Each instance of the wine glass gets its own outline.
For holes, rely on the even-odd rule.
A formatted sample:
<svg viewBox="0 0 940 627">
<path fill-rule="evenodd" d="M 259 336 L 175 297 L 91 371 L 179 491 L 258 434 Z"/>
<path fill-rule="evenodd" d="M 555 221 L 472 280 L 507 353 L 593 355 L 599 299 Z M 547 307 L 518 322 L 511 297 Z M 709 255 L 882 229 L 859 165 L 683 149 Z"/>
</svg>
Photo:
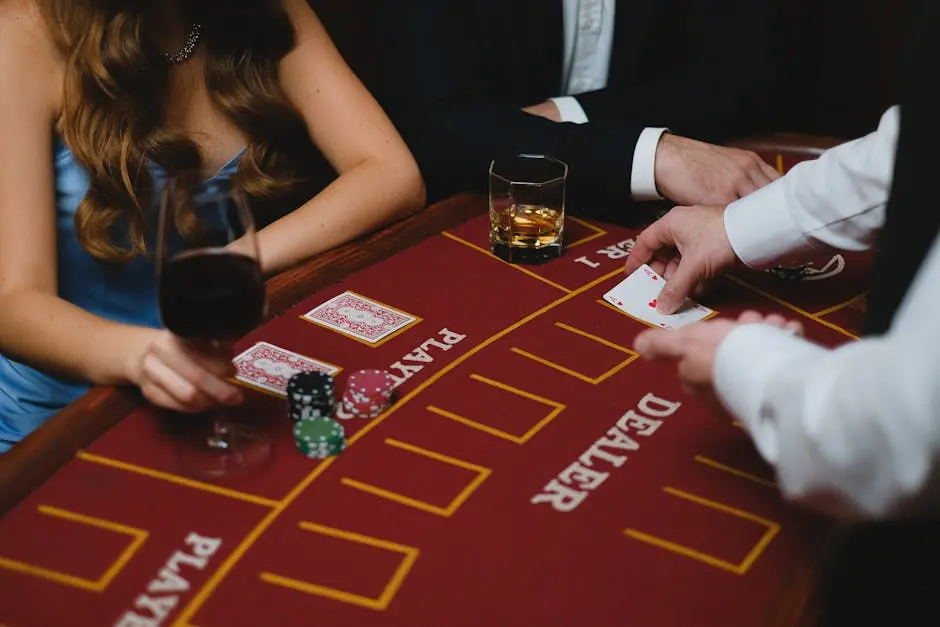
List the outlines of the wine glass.
<svg viewBox="0 0 940 627">
<path fill-rule="evenodd" d="M 160 188 L 156 259 L 158 277 L 160 316 L 165 327 L 196 350 L 231 357 L 231 345 L 261 323 L 265 315 L 266 299 L 253 218 L 245 195 L 232 178 L 219 176 L 204 182 L 201 172 L 186 172 L 167 177 Z M 181 464 L 189 474 L 212 478 L 253 472 L 269 460 L 270 440 L 261 429 L 233 420 L 229 409 L 218 408 L 211 411 L 211 429 L 197 429 L 185 437 L 180 453 Z"/>
</svg>

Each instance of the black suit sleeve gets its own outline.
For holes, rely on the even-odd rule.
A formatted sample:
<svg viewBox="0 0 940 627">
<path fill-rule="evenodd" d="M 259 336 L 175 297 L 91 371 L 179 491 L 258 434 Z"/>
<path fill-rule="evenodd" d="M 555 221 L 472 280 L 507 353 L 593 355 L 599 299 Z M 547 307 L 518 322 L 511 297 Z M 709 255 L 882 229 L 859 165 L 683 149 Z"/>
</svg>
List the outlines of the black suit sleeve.
<svg viewBox="0 0 940 627">
<path fill-rule="evenodd" d="M 643 126 L 624 123 L 579 125 L 559 124 L 522 112 L 521 105 L 494 78 L 500 74 L 500 39 L 487 27 L 490 19 L 500 19 L 500 3 L 492 3 L 493 13 L 486 11 L 486 0 L 403 0 L 379 3 L 378 27 L 382 72 L 374 91 L 409 145 L 423 173 L 431 202 L 463 190 L 486 191 L 490 161 L 522 152 L 549 154 L 569 164 L 569 205 L 573 208 L 618 199 L 629 200 L 632 152 Z"/>
<path fill-rule="evenodd" d="M 769 122 L 780 112 L 774 110 L 779 82 L 781 46 L 777 0 L 672 0 L 663 4 L 656 31 L 649 40 L 646 55 L 656 60 L 655 68 L 634 68 L 639 80 L 627 87 L 616 84 L 609 88 L 578 95 L 578 100 L 590 120 L 637 120 L 647 126 L 668 127 L 675 133 L 703 141 L 718 143 L 750 133 L 769 130 Z M 622 15 L 617 20 L 630 20 L 630 15 Z M 615 44 L 615 52 L 625 47 Z"/>
</svg>

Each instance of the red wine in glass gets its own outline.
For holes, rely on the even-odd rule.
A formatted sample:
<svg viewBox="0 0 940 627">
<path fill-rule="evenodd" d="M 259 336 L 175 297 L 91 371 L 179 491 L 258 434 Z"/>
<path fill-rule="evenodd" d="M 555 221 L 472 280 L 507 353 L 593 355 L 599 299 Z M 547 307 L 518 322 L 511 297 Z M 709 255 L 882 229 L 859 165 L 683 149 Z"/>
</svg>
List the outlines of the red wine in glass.
<svg viewBox="0 0 940 627">
<path fill-rule="evenodd" d="M 263 276 L 256 260 L 243 254 L 216 250 L 197 250 L 179 254 L 164 263 L 160 285 L 160 311 L 165 327 L 181 338 L 187 340 L 234 341 L 248 333 L 263 321 L 265 298 Z"/>
<path fill-rule="evenodd" d="M 230 180 L 202 182 L 201 176 L 185 173 L 168 179 L 161 190 L 156 256 L 159 285 L 159 306 L 163 326 L 197 350 L 218 354 L 263 321 L 266 305 L 263 275 L 260 267 L 254 223 L 244 195 Z M 213 411 L 211 429 L 207 434 L 196 430 L 183 440 L 179 456 L 187 474 L 211 478 L 253 472 L 269 460 L 271 441 L 261 429 L 233 420 L 229 410 L 219 408 Z"/>
</svg>

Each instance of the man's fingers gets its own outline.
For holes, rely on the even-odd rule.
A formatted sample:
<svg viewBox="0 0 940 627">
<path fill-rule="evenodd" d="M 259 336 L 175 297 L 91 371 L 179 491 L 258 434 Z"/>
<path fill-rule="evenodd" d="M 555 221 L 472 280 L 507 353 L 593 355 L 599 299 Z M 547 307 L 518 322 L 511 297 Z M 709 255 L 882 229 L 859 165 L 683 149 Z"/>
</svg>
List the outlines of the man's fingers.
<svg viewBox="0 0 940 627">
<path fill-rule="evenodd" d="M 679 263 L 673 275 L 663 288 L 657 300 L 657 312 L 664 314 L 671 314 L 676 312 L 695 288 L 705 277 L 705 270 L 703 266 L 696 264 L 696 259 L 682 258 Z"/>
<path fill-rule="evenodd" d="M 625 265 L 626 274 L 631 274 L 644 264 L 648 263 L 660 249 L 675 246 L 675 241 L 669 226 L 669 215 L 667 214 L 642 231 L 637 238 Z"/>
<path fill-rule="evenodd" d="M 674 275 L 677 269 L 680 262 L 680 257 L 674 256 L 668 261 L 663 270 L 661 274 L 666 281 L 669 281 Z"/>
<path fill-rule="evenodd" d="M 683 347 L 685 343 L 682 334 L 677 331 L 667 331 L 654 329 L 642 332 L 637 336 L 634 342 L 634 347 L 636 351 L 648 359 L 676 359 L 684 355 Z"/>
<path fill-rule="evenodd" d="M 751 181 L 755 186 L 755 191 L 769 184 L 772 180 L 762 168 L 758 167 L 749 172 L 749 177 Z"/>
<path fill-rule="evenodd" d="M 767 176 L 771 182 L 776 180 L 782 176 L 782 175 L 779 171 L 762 160 L 760 160 L 759 164 L 762 170 Z"/>
<path fill-rule="evenodd" d="M 763 186 L 762 179 L 754 172 L 748 171 L 737 183 L 735 190 L 738 198 L 743 198 Z"/>
<path fill-rule="evenodd" d="M 763 316 L 759 313 L 753 310 L 749 310 L 742 313 L 738 318 L 738 322 L 742 324 L 759 323 L 763 321 Z"/>
</svg>

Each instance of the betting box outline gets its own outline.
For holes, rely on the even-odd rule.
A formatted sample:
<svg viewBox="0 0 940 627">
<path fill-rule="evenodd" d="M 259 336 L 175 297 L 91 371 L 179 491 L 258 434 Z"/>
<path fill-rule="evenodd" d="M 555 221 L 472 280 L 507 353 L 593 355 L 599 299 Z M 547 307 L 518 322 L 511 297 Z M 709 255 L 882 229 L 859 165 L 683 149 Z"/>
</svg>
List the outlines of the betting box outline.
<svg viewBox="0 0 940 627">
<path fill-rule="evenodd" d="M 557 363 L 516 347 L 509 349 L 515 353 L 593 385 L 598 385 L 618 372 L 641 356 L 632 350 L 595 335 L 561 322 L 556 321 L 553 325 L 557 327 L 628 355 L 627 359 L 623 360 L 598 376 L 592 376 L 579 372 Z"/>
<path fill-rule="evenodd" d="M 259 576 L 262 581 L 273 585 L 277 585 L 300 592 L 324 597 L 375 610 L 386 610 L 421 553 L 417 548 L 369 536 L 304 521 L 297 525 L 304 530 L 373 547 L 403 554 L 404 558 L 399 564 L 383 591 L 377 598 L 370 597 L 263 571 Z"/>
<path fill-rule="evenodd" d="M 847 307 L 854 307 L 858 302 L 866 300 L 868 295 L 868 291 L 864 291 L 859 294 L 845 301 L 833 306 L 817 312 L 812 313 L 813 317 L 821 318 L 846 308 Z"/>
<path fill-rule="evenodd" d="M 98 579 L 93 580 L 28 563 L 10 559 L 0 556 L 0 567 L 48 580 L 71 587 L 93 592 L 103 592 L 117 576 L 143 544 L 149 536 L 148 531 L 101 518 L 87 515 L 47 505 L 39 505 L 36 510 L 41 514 L 75 523 L 102 529 L 122 535 L 130 536 L 131 540 L 118 556 Z"/>
<path fill-rule="evenodd" d="M 190 621 L 205 604 L 229 573 L 253 545 L 292 503 L 335 462 L 336 458 L 329 458 L 319 463 L 281 499 L 277 500 L 193 480 L 181 476 L 79 451 L 77 457 L 91 463 L 95 463 L 239 500 L 271 509 L 239 543 L 185 606 L 172 624 L 176 627 L 192 627 Z M 372 421 L 349 439 L 348 446 L 352 445 L 382 423 L 385 419 L 457 367 L 495 342 L 539 317 L 621 273 L 620 268 L 573 290 L 557 285 L 519 266 L 510 266 L 564 291 L 563 295 L 476 345 L 418 385 L 381 416 Z M 843 329 L 734 277 L 728 278 L 753 292 L 822 325 L 853 339 L 857 337 Z M 696 461 L 739 476 L 765 483 L 766 481 L 706 459 L 697 457 Z M 734 571 L 749 568 L 760 552 L 753 551 L 738 565 L 728 562 L 714 566 Z M 489 251 L 485 251 L 444 231 L 442 235 L 489 255 Z M 392 594 L 399 589 L 410 567 L 400 576 L 401 568 L 393 575 L 399 578 Z M 777 525 L 777 531 L 766 533 L 762 541 L 765 548 L 780 529 Z M 746 512 L 740 512 L 763 522 L 776 524 Z M 421 320 L 413 315 L 416 320 L 397 332 L 402 332 Z M 842 305 L 848 306 L 860 296 Z M 389 542 L 376 538 L 371 538 L 379 542 Z M 353 535 L 352 531 L 338 530 Z"/>
<path fill-rule="evenodd" d="M 692 459 L 696 462 L 708 466 L 712 468 L 753 482 L 768 488 L 777 489 L 778 487 L 776 483 L 767 479 L 762 478 L 751 473 L 724 464 L 701 455 L 697 455 Z"/>
<path fill-rule="evenodd" d="M 493 436 L 518 444 L 525 444 L 566 409 L 566 405 L 531 393 L 498 381 L 473 373 L 468 378 L 552 408 L 550 412 L 542 418 L 522 435 L 512 434 L 497 428 L 437 407 L 432 405 L 427 406 L 426 409 L 439 416 L 450 419 Z"/>
<path fill-rule="evenodd" d="M 400 504 L 444 517 L 451 517 L 469 498 L 492 473 L 492 469 L 460 459 L 390 438 L 385 438 L 385 444 L 446 464 L 470 471 L 476 474 L 473 480 L 469 483 L 445 506 L 436 505 L 383 488 L 344 476 L 340 481 L 342 485 L 396 502 Z"/>
<path fill-rule="evenodd" d="M 635 540 L 700 561 L 714 567 L 740 575 L 745 575 L 774 538 L 781 531 L 781 526 L 777 523 L 737 508 L 732 507 L 668 486 L 662 490 L 672 496 L 746 520 L 753 522 L 766 528 L 760 539 L 738 564 L 705 553 L 684 545 L 632 528 L 624 529 L 623 534 Z"/>
</svg>

